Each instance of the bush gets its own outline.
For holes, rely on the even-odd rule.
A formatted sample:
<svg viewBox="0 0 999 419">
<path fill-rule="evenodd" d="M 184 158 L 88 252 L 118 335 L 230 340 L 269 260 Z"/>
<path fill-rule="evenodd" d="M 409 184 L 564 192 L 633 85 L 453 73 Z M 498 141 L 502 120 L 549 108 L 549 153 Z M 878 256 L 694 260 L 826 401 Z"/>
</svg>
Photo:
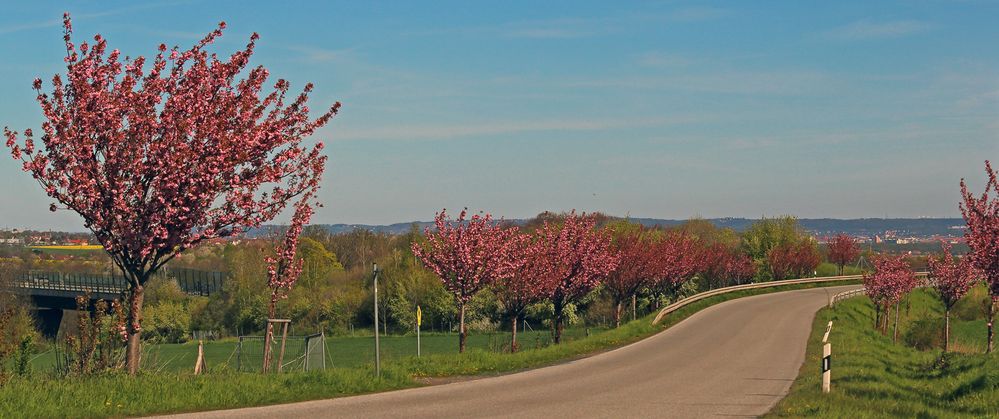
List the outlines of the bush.
<svg viewBox="0 0 999 419">
<path fill-rule="evenodd" d="M 990 300 L 987 289 L 981 285 L 975 285 L 966 296 L 957 302 L 951 311 L 952 319 L 967 321 L 982 319 L 986 316 L 984 308 Z"/>
<path fill-rule="evenodd" d="M 183 303 L 168 302 L 146 308 L 146 316 L 143 321 L 143 327 L 147 334 L 148 339 L 153 342 L 162 343 L 182 343 L 186 341 L 191 329 L 191 317 Z"/>
<path fill-rule="evenodd" d="M 904 340 L 907 345 L 920 350 L 929 350 L 942 348 L 944 344 L 944 319 L 940 318 L 922 318 L 911 323 L 909 328 L 904 335 Z"/>
</svg>

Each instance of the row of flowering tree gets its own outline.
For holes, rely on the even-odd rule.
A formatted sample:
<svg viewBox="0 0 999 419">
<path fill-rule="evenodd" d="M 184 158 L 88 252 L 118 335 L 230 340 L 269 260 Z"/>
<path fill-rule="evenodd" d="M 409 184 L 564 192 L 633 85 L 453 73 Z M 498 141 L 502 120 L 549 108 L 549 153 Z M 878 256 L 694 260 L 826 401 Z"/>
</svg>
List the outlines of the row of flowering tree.
<svg viewBox="0 0 999 419">
<path fill-rule="evenodd" d="M 473 215 L 467 219 L 467 211 L 462 211 L 456 220 L 449 219 L 445 210 L 435 216 L 435 230 L 426 229 L 426 242 L 414 242 L 411 248 L 424 265 L 439 276 L 447 290 L 453 295 L 459 314 L 459 352 L 464 352 L 467 339 L 465 313 L 468 302 L 478 293 L 489 286 L 494 289 L 512 325 L 511 350 L 516 352 L 516 322 L 529 305 L 545 299 L 553 304 L 552 323 L 555 343 L 560 343 L 569 305 L 577 302 L 588 294 L 616 268 L 619 259 L 610 246 L 610 235 L 597 229 L 595 216 L 570 213 L 562 221 L 548 220 L 534 232 L 523 232 L 517 227 L 505 227 L 488 215 Z"/>
<path fill-rule="evenodd" d="M 902 299 L 907 295 L 918 285 L 918 281 L 904 255 L 879 255 L 873 258 L 874 272 L 865 274 L 863 280 L 866 293 L 876 307 L 875 325 L 884 335 L 888 332 L 892 309 L 894 308 L 895 316 L 895 328 L 894 339 L 897 339 L 898 306 Z"/>
<path fill-rule="evenodd" d="M 459 314 L 459 351 L 464 351 L 467 334 L 465 312 L 469 301 L 482 290 L 490 288 L 511 328 L 511 349 L 517 351 L 517 325 L 530 305 L 544 301 L 551 302 L 553 340 L 560 343 L 569 308 L 600 286 L 613 298 L 615 325 L 620 325 L 624 303 L 630 300 L 633 305 L 637 294 L 646 293 L 656 301 L 675 297 L 682 286 L 698 275 L 725 278 L 739 282 L 751 279 L 756 274 L 752 260 L 736 249 L 722 244 L 704 245 L 694 236 L 685 232 L 646 228 L 624 222 L 599 230 L 596 215 L 570 213 L 563 217 L 551 217 L 528 229 L 504 225 L 487 214 L 470 216 L 463 210 L 456 219 L 449 218 L 445 210 L 436 215 L 434 228 L 425 230 L 426 239 L 412 243 L 412 251 L 424 265 L 436 274 L 453 297 Z"/>
<path fill-rule="evenodd" d="M 291 203 L 313 194 L 326 164 L 321 142 L 309 147 L 303 141 L 328 122 L 341 105 L 337 103 L 314 116 L 307 103 L 313 85 L 307 83 L 300 95 L 288 97 L 291 85 L 283 79 L 268 83 L 269 73 L 263 66 L 247 68 L 259 35 L 253 33 L 246 47 L 223 59 L 206 50 L 226 28 L 224 22 L 188 50 L 160 45 L 154 58 L 123 58 L 118 49 L 109 50 L 105 39 L 97 34 L 91 42 L 73 43 L 71 19 L 67 13 L 63 19 L 66 74 L 51 77 L 52 93 L 43 93 L 41 78 L 32 82 L 44 117 L 39 135 L 28 128 L 21 133 L 4 128 L 7 147 L 54 201 L 50 210 L 68 209 L 78 213 L 128 281 L 126 366 L 133 375 L 139 366 L 144 287 L 155 272 L 180 253 L 210 239 L 233 235 L 271 220 Z M 290 261 L 272 263 L 271 285 L 275 290 L 286 289 L 297 268 Z M 294 254 L 294 243 L 287 243 L 282 251 Z"/>
</svg>

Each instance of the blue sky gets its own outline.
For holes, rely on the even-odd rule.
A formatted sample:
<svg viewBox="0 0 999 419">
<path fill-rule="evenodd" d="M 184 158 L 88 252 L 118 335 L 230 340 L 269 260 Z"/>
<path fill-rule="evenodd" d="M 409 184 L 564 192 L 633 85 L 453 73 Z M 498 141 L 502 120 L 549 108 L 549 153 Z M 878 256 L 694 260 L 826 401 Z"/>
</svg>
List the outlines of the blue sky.
<svg viewBox="0 0 999 419">
<path fill-rule="evenodd" d="M 596 1 L 546 2 L 263 2 L 217 1 L 32 3 L 5 4 L 0 20 L 0 124 L 19 129 L 38 126 L 41 116 L 29 85 L 36 76 L 47 79 L 62 68 L 60 13 L 71 11 L 78 41 L 99 31 L 127 55 L 152 55 L 159 43 L 190 45 L 224 19 L 230 27 L 214 50 L 228 54 L 245 44 L 252 31 L 262 34 L 253 60 L 296 85 L 315 82 L 314 109 L 342 100 L 344 110 L 316 137 L 326 140 L 330 159 L 322 193 L 325 203 L 314 223 L 387 223 L 430 219 L 440 207 L 483 209 L 508 218 L 528 217 L 544 210 L 583 210 L 644 217 L 673 218 L 793 214 L 802 217 L 885 217 L 957 216 L 958 182 L 964 176 L 975 186 L 983 185 L 983 159 L 996 158 L 999 144 L 999 3 L 986 1 L 826 2 L 618 2 Z M 12 159 L 0 158 L 0 227 L 82 228 L 75 214 L 46 212 L 49 200 Z"/>
</svg>

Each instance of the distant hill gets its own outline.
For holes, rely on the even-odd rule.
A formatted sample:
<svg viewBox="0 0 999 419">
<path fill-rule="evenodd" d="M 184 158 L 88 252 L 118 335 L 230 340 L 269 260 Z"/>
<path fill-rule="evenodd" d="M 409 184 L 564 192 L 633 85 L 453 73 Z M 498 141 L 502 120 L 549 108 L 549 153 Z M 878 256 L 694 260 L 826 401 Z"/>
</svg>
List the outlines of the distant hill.
<svg viewBox="0 0 999 419">
<path fill-rule="evenodd" d="M 905 237 L 960 236 L 965 222 L 960 218 L 894 218 L 890 219 L 880 218 L 844 219 L 819 218 L 817 219 L 799 219 L 799 223 L 808 231 L 819 236 L 824 236 L 842 233 L 857 236 L 871 236 L 893 230 L 897 235 Z M 409 231 L 414 224 L 421 232 L 425 227 L 433 226 L 433 222 L 419 222 L 419 221 L 386 225 L 344 224 L 321 224 L 316 226 L 325 228 L 333 234 L 345 233 L 358 229 L 362 229 L 377 233 L 396 234 L 403 234 Z M 707 220 L 718 226 L 743 231 L 758 219 L 740 218 L 716 218 Z M 675 226 L 687 220 L 644 218 L 631 218 L 631 220 L 647 226 Z M 247 234 L 253 237 L 272 230 L 276 226 L 265 226 Z M 527 220 L 508 220 L 519 225 Z"/>
</svg>

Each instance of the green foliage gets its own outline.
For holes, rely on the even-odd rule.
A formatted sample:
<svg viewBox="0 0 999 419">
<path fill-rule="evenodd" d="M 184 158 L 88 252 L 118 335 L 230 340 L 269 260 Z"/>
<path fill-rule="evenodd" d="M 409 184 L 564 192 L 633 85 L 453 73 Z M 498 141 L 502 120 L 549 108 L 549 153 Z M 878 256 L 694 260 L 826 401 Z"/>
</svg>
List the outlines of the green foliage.
<svg viewBox="0 0 999 419">
<path fill-rule="evenodd" d="M 144 332 L 148 335 L 147 339 L 153 342 L 164 343 L 181 343 L 186 341 L 191 332 L 191 318 L 186 306 L 179 302 L 164 302 L 146 308 L 143 323 Z"/>
<path fill-rule="evenodd" d="M 955 305 L 951 311 L 952 319 L 966 321 L 970 321 L 984 318 L 986 314 L 987 305 L 992 301 L 988 294 L 988 290 L 983 284 L 979 284 L 974 287 L 960 300 Z"/>
<path fill-rule="evenodd" d="M 309 237 L 303 237 L 300 240 L 297 256 L 303 259 L 303 270 L 299 280 L 295 286 L 311 290 L 317 289 L 327 285 L 334 272 L 343 271 L 343 267 L 337 259 L 336 255 L 330 251 L 321 243 Z"/>
<path fill-rule="evenodd" d="M 22 338 L 14 357 L 14 373 L 19 376 L 25 376 L 30 375 L 32 369 L 30 363 L 31 357 L 34 353 L 33 346 L 34 336 L 31 334 L 25 334 Z"/>
<path fill-rule="evenodd" d="M 741 247 L 755 262 L 757 269 L 757 280 L 772 280 L 772 270 L 768 267 L 767 257 L 771 250 L 779 246 L 790 246 L 799 244 L 804 240 L 812 240 L 800 226 L 796 218 L 792 216 L 782 216 L 775 218 L 763 218 L 755 222 L 741 235 Z"/>
<path fill-rule="evenodd" d="M 161 303 L 178 303 L 186 300 L 187 296 L 174 279 L 163 276 L 156 276 L 148 281 L 145 286 L 144 301 L 144 305 L 156 305 Z"/>
<path fill-rule="evenodd" d="M 935 350 L 943 347 L 944 341 L 944 319 L 937 317 L 925 317 L 917 320 L 909 324 L 907 330 L 904 335 L 904 342 L 909 346 L 919 350 Z"/>
<path fill-rule="evenodd" d="M 806 235 L 799 225 L 796 218 L 791 216 L 784 216 L 775 218 L 764 218 L 753 223 L 742 235 L 742 249 L 755 260 L 765 259 L 770 250 L 780 245 L 792 245 L 797 243 Z"/>
<path fill-rule="evenodd" d="M 675 228 L 692 235 L 698 238 L 698 240 L 706 245 L 721 244 L 732 247 L 740 246 L 740 236 L 736 231 L 730 228 L 722 228 L 718 227 L 712 222 L 702 218 L 691 218 Z"/>
</svg>

